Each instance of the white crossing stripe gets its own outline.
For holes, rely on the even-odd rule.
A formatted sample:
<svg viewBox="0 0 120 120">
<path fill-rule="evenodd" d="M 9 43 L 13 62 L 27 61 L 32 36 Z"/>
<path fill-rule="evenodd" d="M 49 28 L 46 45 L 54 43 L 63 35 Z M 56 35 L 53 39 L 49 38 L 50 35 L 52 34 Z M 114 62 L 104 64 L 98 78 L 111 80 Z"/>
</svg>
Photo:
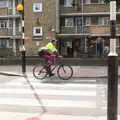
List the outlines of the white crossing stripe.
<svg viewBox="0 0 120 120">
<path fill-rule="evenodd" d="M 74 91 L 70 90 L 66 91 L 68 90 L 52 90 L 48 89 L 44 90 L 45 89 L 39 89 L 38 91 L 37 89 L 37 94 L 42 95 L 60 95 L 58 96 L 62 95 L 66 95 L 77 96 L 96 96 L 96 91 L 87 91 L 73 90 Z M 32 93 L 31 89 L 19 88 L 21 89 L 17 88 L 16 89 L 12 88 L 5 88 L 7 89 L 0 88 L 0 94 L 7 94 L 5 93 L 14 94 L 31 94 Z"/>
<path fill-rule="evenodd" d="M 81 101 L 83 100 L 73 100 L 75 101 L 69 100 L 52 100 L 42 99 L 42 104 L 46 107 L 73 107 L 82 108 L 80 107 L 84 108 L 82 107 L 87 108 L 96 108 L 96 104 L 93 100 L 93 102 L 86 100 Z M 1 98 L 0 100 L 0 104 L 5 105 L 16 105 L 31 106 L 39 106 L 38 102 L 34 99 L 35 100 L 27 99 L 18 99 L 8 98 L 10 99 Z"/>
<path fill-rule="evenodd" d="M 86 109 L 96 109 L 96 100 L 93 99 L 97 96 L 96 89 L 96 84 L 82 83 L 73 83 L 59 84 L 45 83 L 41 83 L 38 81 L 30 81 L 34 87 L 36 89 L 33 92 L 26 80 L 22 78 L 20 78 L 18 79 L 4 83 L 0 85 L 0 105 L 2 105 L 3 106 L 0 110 L 4 110 L 4 109 L 4 105 L 6 107 L 7 105 L 12 108 L 12 110 L 17 108 L 11 107 L 14 106 L 20 106 L 24 108 L 25 107 L 32 107 L 35 109 L 34 107 L 40 107 L 41 105 L 33 95 L 35 91 L 37 93 L 36 98 L 37 96 L 40 100 L 42 104 L 46 109 L 48 108 L 57 110 L 57 108 L 73 108 L 82 110 L 82 108 Z M 59 114 L 61 114 L 60 112 Z M 29 96 L 31 97 L 28 97 Z M 69 109 L 68 110 L 69 112 Z"/>
<path fill-rule="evenodd" d="M 52 84 L 46 84 L 48 83 L 43 84 L 45 83 L 36 82 L 32 82 L 32 85 L 37 86 L 44 87 L 48 87 L 52 88 L 56 87 L 60 88 L 59 87 L 65 88 L 68 87 L 72 89 L 73 87 L 77 88 L 76 87 L 82 88 L 80 87 L 85 88 L 96 88 L 97 87 L 96 84 L 82 83 L 81 83 L 73 84 L 75 83 L 71 84 L 70 83 L 64 84 L 54 84 L 56 85 Z M 29 84 L 24 81 L 23 84 L 21 80 L 21 82 L 12 82 L 4 84 L 7 85 L 10 86 L 8 85 L 14 86 L 27 85 Z"/>
</svg>

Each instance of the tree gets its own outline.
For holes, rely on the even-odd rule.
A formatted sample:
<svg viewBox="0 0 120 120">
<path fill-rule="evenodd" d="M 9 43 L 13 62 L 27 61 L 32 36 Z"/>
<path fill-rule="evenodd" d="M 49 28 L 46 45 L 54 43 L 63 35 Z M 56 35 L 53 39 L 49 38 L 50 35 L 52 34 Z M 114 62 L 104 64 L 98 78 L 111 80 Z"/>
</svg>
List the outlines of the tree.
<svg viewBox="0 0 120 120">
<path fill-rule="evenodd" d="M 119 10 L 120 8 L 120 0 L 116 0 L 117 10 Z M 105 0 L 103 1 L 107 4 L 109 4 L 111 0 Z"/>
</svg>

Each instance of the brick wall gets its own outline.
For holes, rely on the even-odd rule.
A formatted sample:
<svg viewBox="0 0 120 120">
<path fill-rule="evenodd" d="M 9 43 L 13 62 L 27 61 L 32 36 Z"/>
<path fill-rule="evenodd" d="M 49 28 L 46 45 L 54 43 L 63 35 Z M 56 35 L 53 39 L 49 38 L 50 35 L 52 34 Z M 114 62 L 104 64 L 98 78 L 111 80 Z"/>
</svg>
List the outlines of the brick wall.
<svg viewBox="0 0 120 120">
<path fill-rule="evenodd" d="M 25 40 L 25 45 L 27 49 L 27 55 L 31 55 L 30 51 L 32 50 L 32 51 L 34 55 L 37 54 L 38 47 L 36 45 L 36 40 L 33 39 L 33 27 L 36 26 L 42 26 L 43 30 L 43 35 L 41 41 L 39 38 L 38 42 L 40 42 L 40 46 L 46 45 L 45 44 L 49 41 L 45 39 L 47 38 L 45 37 L 50 36 L 54 37 L 54 33 L 50 32 L 50 28 L 52 27 L 55 28 L 56 24 L 56 0 L 53 0 L 43 1 L 43 10 L 40 14 L 40 12 L 37 13 L 33 12 L 33 2 L 35 3 L 40 2 L 39 0 L 35 0 L 33 1 L 29 0 L 25 0 L 25 5 L 24 3 L 25 11 L 25 36 L 29 36 L 30 38 L 30 40 Z M 39 25 L 38 23 L 39 21 Z"/>
<path fill-rule="evenodd" d="M 84 13 L 89 13 L 94 12 L 92 13 L 97 12 L 109 12 L 109 6 L 102 4 L 100 4 L 96 5 L 98 4 L 94 4 L 92 5 L 84 5 Z"/>
</svg>

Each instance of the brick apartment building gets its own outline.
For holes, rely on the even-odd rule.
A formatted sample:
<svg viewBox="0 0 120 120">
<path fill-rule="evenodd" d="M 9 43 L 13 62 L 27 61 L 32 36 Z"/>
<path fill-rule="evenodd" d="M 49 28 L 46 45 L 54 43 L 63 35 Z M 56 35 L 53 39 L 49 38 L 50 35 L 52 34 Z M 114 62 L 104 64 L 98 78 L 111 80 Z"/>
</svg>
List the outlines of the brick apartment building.
<svg viewBox="0 0 120 120">
<path fill-rule="evenodd" d="M 18 5 L 18 0 L 0 0 L 0 57 L 5 57 L 18 54 L 19 48 L 19 46 L 21 42 L 21 28 L 20 15 L 17 13 L 16 8 L 17 3 Z"/>
<path fill-rule="evenodd" d="M 25 39 L 26 55 L 30 55 L 29 56 L 33 55 L 37 55 L 37 51 L 39 46 L 42 46 L 46 44 L 51 38 L 55 38 L 56 26 L 56 0 L 24 0 L 24 11 L 25 29 L 24 27 L 25 35 Z M 19 49 L 22 42 L 22 21 L 20 13 L 18 13 L 17 8 L 16 10 L 18 4 L 22 2 L 22 0 L 0 0 L 0 57 L 7 57 L 11 54 L 12 55 L 20 55 L 20 51 Z"/>
<path fill-rule="evenodd" d="M 104 4 L 104 0 L 59 0 L 59 29 L 59 34 L 57 34 L 57 35 L 59 39 L 59 44 L 60 52 L 61 52 L 63 56 L 70 57 L 81 57 L 86 55 L 89 56 L 97 56 L 97 54 L 99 51 L 99 42 L 97 42 L 101 40 L 101 44 L 100 46 L 102 56 L 104 56 L 106 51 L 104 51 L 104 48 L 109 49 L 110 26 L 109 22 L 110 18 L 110 12 L 109 5 Z M 117 47 L 119 53 L 120 30 L 120 25 L 119 27 L 120 21 L 120 13 L 118 10 L 117 13 L 117 28 L 116 26 L 117 34 Z"/>
<path fill-rule="evenodd" d="M 24 13 L 25 21 L 25 36 L 30 39 L 27 40 L 26 38 L 25 42 L 26 50 L 27 55 L 31 56 L 32 55 L 37 55 L 37 51 L 39 47 L 39 46 L 43 46 L 47 43 L 48 43 L 51 38 L 55 38 L 56 26 L 56 0 L 24 0 L 25 14 Z"/>
<path fill-rule="evenodd" d="M 110 26 L 109 21 L 109 15 L 110 17 L 109 9 L 109 5 L 105 5 L 104 0 L 28 0 L 30 1 L 25 0 L 25 35 L 30 36 L 30 40 L 26 41 L 26 45 L 27 51 L 29 55 L 36 54 L 39 44 L 42 46 L 48 42 L 49 36 L 53 38 L 56 36 L 58 40 L 58 48 L 61 54 L 65 57 L 80 57 L 89 56 L 93 57 L 94 56 L 98 56 L 99 49 L 98 47 L 100 39 L 101 41 L 101 55 L 104 56 L 107 54 L 104 50 L 104 48 L 109 49 Z M 120 34 L 119 18 L 120 12 L 117 12 L 117 29 L 116 27 L 117 33 L 117 46 L 119 49 L 119 38 Z M 39 6 L 39 10 L 34 10 L 38 8 L 35 6 Z M 54 29 L 55 31 L 54 33 L 50 30 Z M 38 31 L 37 35 L 34 31 Z M 29 10 L 29 15 L 28 13 Z"/>
<path fill-rule="evenodd" d="M 101 48 L 104 49 L 104 48 L 109 49 L 110 26 L 109 21 L 109 15 L 110 17 L 109 9 L 109 5 L 105 5 L 103 1 L 105 0 L 24 0 L 24 8 L 25 30 L 25 37 L 26 55 L 32 56 L 33 55 L 37 55 L 37 51 L 39 46 L 43 46 L 44 45 L 48 42 L 50 38 L 54 38 L 57 37 L 58 41 L 58 48 L 61 54 L 66 57 L 79 57 L 77 58 L 84 56 L 97 56 L 98 50 L 99 52 L 98 45 L 98 41 L 100 40 L 102 41 Z M 16 7 L 21 0 L 0 0 L 0 54 L 1 56 L 7 54 L 11 51 L 16 55 L 19 53 L 19 47 L 21 43 L 22 34 L 21 33 L 21 17 L 16 10 Z M 119 21 L 120 17 L 120 13 L 118 10 L 117 15 L 117 28 L 116 26 L 117 34 L 117 47 L 119 53 L 120 31 Z M 102 50 L 102 51 L 102 56 L 106 55 L 104 50 Z"/>
</svg>

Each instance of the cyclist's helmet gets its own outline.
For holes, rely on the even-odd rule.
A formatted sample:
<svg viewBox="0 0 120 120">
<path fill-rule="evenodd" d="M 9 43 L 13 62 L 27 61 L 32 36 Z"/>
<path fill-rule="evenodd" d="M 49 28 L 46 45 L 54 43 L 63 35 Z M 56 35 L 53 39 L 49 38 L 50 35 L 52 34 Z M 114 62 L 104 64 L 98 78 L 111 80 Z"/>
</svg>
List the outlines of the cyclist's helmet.
<svg viewBox="0 0 120 120">
<path fill-rule="evenodd" d="M 50 42 L 52 42 L 56 41 L 57 43 L 57 40 L 55 39 L 51 39 Z"/>
</svg>

